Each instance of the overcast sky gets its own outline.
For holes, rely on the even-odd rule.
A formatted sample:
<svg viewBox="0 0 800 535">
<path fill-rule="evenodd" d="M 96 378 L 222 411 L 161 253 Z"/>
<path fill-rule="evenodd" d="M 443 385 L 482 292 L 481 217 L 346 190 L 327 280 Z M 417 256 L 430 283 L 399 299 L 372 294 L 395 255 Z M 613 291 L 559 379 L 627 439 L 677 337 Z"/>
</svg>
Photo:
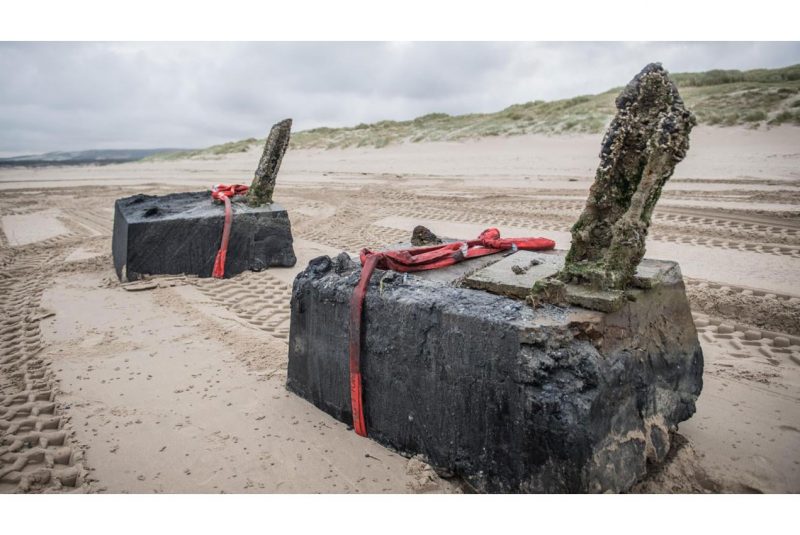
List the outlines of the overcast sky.
<svg viewBox="0 0 800 535">
<path fill-rule="evenodd" d="M 162 43 L 0 43 L 0 156 L 63 150 L 123 148 L 198 147 L 249 137 L 263 137 L 274 122 L 292 116 L 295 131 L 320 126 L 342 126 L 385 119 L 402 120 L 433 112 L 461 113 L 497 111 L 511 104 L 540 99 L 548 100 L 600 92 L 626 83 L 646 63 L 659 60 L 672 72 L 739 68 L 779 67 L 800 63 L 800 43 Z"/>
</svg>

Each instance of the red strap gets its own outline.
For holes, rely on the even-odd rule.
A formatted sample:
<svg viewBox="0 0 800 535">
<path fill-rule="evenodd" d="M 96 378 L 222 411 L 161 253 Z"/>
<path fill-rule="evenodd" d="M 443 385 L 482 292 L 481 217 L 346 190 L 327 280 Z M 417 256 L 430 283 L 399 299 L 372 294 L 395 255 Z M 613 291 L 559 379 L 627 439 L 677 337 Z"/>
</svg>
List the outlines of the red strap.
<svg viewBox="0 0 800 535">
<path fill-rule="evenodd" d="M 217 278 L 223 278 L 224 276 L 226 258 L 232 220 L 232 212 L 230 198 L 231 196 L 244 194 L 249 190 L 249 186 L 236 184 L 232 185 L 218 184 L 212 187 L 212 199 L 217 200 L 223 200 L 225 207 L 225 214 L 222 238 L 220 248 L 216 256 L 212 273 L 212 277 Z"/>
<path fill-rule="evenodd" d="M 363 263 L 361 276 L 351 298 L 350 330 L 349 345 L 350 350 L 349 354 L 351 402 L 353 414 L 353 425 L 356 433 L 361 436 L 367 436 L 362 400 L 362 384 L 360 368 L 361 323 L 363 303 L 370 277 L 379 259 L 379 255 L 370 255 Z"/>
<path fill-rule="evenodd" d="M 547 250 L 555 248 L 555 242 L 545 238 L 513 238 L 501 239 L 499 229 L 491 228 L 486 230 L 475 240 L 399 250 L 374 252 L 363 248 L 360 254 L 362 268 L 360 278 L 351 298 L 350 308 L 349 339 L 350 389 L 354 431 L 361 436 L 367 436 L 364 413 L 362 379 L 360 363 L 362 330 L 362 313 L 364 301 L 370 278 L 375 268 L 392 270 L 400 272 L 412 272 L 437 269 L 455 264 L 464 260 L 492 254 L 508 249 Z"/>
</svg>

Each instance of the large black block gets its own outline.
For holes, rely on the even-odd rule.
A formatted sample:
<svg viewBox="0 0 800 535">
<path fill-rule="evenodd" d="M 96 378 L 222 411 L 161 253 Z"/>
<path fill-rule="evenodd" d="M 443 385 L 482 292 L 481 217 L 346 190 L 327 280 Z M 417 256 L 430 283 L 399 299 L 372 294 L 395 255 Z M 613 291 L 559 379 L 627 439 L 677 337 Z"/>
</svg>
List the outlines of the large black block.
<svg viewBox="0 0 800 535">
<path fill-rule="evenodd" d="M 215 258 L 221 243 L 224 220 L 224 204 L 212 201 L 210 191 L 202 192 L 179 193 L 162 196 L 137 195 L 116 200 L 112 249 L 116 272 L 121 281 L 133 281 L 150 274 L 192 274 L 204 277 L 211 277 Z M 274 266 L 292 267 L 296 262 L 289 218 L 286 210 L 276 203 L 258 208 L 250 207 L 242 197 L 233 197 L 232 202 L 233 217 L 224 276 L 229 277 L 247 270 L 259 270 Z"/>
<path fill-rule="evenodd" d="M 457 283 L 375 271 L 365 301 L 362 364 L 366 426 L 370 438 L 406 454 L 423 454 L 432 465 L 455 471 L 482 492 L 624 492 L 645 474 L 648 466 L 665 458 L 678 423 L 692 416 L 702 385 L 702 355 L 677 264 L 661 263 L 667 267 L 650 280 L 650 289 L 633 289 L 622 308 L 612 313 L 549 305 L 535 310 L 519 300 L 474 289 L 458 287 Z M 348 321 L 351 296 L 361 268 L 342 255 L 336 259 L 318 257 L 296 278 L 293 286 L 287 387 L 337 419 L 352 424 L 348 368 Z"/>
</svg>

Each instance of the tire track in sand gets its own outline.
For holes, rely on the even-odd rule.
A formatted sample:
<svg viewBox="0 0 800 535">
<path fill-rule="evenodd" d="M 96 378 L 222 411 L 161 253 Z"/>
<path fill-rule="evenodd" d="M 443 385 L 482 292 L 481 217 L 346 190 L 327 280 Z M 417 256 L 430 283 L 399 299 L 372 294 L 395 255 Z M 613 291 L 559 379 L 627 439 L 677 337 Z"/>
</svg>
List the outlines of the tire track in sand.
<svg viewBox="0 0 800 535">
<path fill-rule="evenodd" d="M 56 384 L 48 361 L 40 356 L 43 349 L 40 322 L 50 314 L 39 306 L 46 279 L 46 267 L 61 256 L 57 251 L 47 251 L 37 247 L 33 255 L 19 255 L 15 258 L 19 275 L 0 280 L 0 492 L 33 492 L 86 491 L 88 487 L 82 451 L 72 444 L 71 435 L 65 427 L 67 420 L 56 400 Z"/>
<path fill-rule="evenodd" d="M 650 239 L 672 243 L 705 246 L 714 248 L 770 254 L 800 259 L 800 246 L 794 244 L 776 243 L 766 240 L 774 240 L 776 235 L 773 230 L 777 231 L 777 237 L 796 242 L 798 238 L 797 231 L 791 227 L 759 225 L 739 221 L 735 219 L 712 218 L 669 214 L 670 215 L 656 215 Z M 570 215 L 558 212 L 535 214 L 513 211 L 506 208 L 493 210 L 491 204 L 475 209 L 463 205 L 449 207 L 447 203 L 427 208 L 418 205 L 394 211 L 392 215 L 411 218 L 428 219 L 435 213 L 437 219 L 458 223 L 483 224 L 489 226 L 510 226 L 562 232 L 568 233 L 578 214 Z M 745 232 L 746 239 L 735 238 L 736 231 Z M 709 235 L 709 225 L 717 228 L 716 232 Z M 758 236 L 753 236 L 754 231 L 758 231 Z M 755 239 L 763 235 L 763 239 Z"/>
<path fill-rule="evenodd" d="M 247 272 L 230 279 L 203 278 L 195 281 L 196 286 L 208 298 L 227 309 L 248 324 L 288 343 L 290 311 L 291 287 L 287 285 L 267 272 Z"/>
<path fill-rule="evenodd" d="M 800 391 L 796 388 L 797 378 L 800 373 L 800 337 L 756 328 L 742 323 L 694 312 L 693 316 L 701 343 L 704 347 L 706 373 L 724 379 L 749 383 L 751 387 L 768 392 L 771 395 L 795 401 L 800 401 Z"/>
<path fill-rule="evenodd" d="M 800 336 L 800 297 L 788 294 L 692 278 L 684 277 L 684 282 L 693 311 L 709 316 L 749 325 L 769 331 L 784 333 L 791 336 Z"/>
</svg>

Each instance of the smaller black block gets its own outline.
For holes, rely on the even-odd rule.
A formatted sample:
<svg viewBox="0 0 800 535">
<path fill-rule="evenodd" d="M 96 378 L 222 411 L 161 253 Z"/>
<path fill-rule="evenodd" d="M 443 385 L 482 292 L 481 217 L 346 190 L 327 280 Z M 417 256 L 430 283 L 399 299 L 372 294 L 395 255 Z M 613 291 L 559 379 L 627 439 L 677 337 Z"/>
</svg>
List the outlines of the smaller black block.
<svg viewBox="0 0 800 535">
<path fill-rule="evenodd" d="M 203 277 L 211 277 L 215 259 L 221 243 L 224 220 L 224 203 L 212 200 L 210 191 L 154 196 L 140 194 L 116 200 L 112 248 L 115 268 L 120 281 L 138 280 L 144 275 L 167 274 L 191 274 Z M 233 197 L 232 202 L 233 218 L 225 268 L 226 279 L 247 270 L 258 271 L 272 266 L 290 267 L 296 264 L 290 222 L 286 210 L 277 203 L 256 208 L 249 206 L 243 197 Z"/>
</svg>

